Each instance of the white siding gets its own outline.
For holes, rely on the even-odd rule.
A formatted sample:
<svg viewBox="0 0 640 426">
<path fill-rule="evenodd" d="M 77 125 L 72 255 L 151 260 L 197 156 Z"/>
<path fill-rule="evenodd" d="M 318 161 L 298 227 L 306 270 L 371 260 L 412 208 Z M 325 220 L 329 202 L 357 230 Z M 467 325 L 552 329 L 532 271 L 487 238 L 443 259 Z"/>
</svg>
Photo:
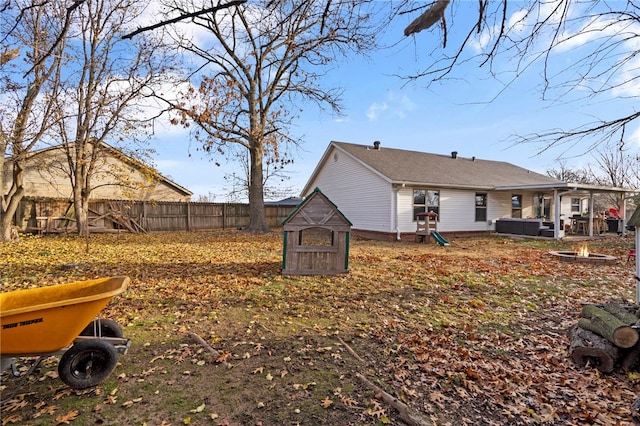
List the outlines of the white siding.
<svg viewBox="0 0 640 426">
<path fill-rule="evenodd" d="M 438 226 L 438 230 L 444 232 L 467 231 L 487 231 L 493 228 L 485 221 L 475 222 L 475 196 L 477 191 L 446 189 L 440 191 L 440 221 Z M 494 198 L 494 194 L 487 192 L 488 196 L 487 205 L 487 218 L 492 219 L 491 212 L 493 208 Z"/>
<path fill-rule="evenodd" d="M 492 221 L 491 230 L 495 230 L 495 220 L 502 218 L 512 218 L 512 195 L 521 195 L 515 193 L 500 191 L 502 192 L 489 192 L 488 211 L 487 218 Z M 523 209 L 523 218 L 524 216 L 524 207 Z"/>
<path fill-rule="evenodd" d="M 369 230 L 383 232 L 395 232 L 392 211 L 394 194 L 388 181 L 366 168 L 346 154 L 333 149 L 329 154 L 323 168 L 319 172 L 309 187 L 310 191 L 317 187 L 322 191 L 352 223 L 354 229 Z"/>
<path fill-rule="evenodd" d="M 413 219 L 413 188 L 404 187 L 398 191 L 398 227 L 401 232 L 415 232 L 417 227 L 416 223 Z"/>
<path fill-rule="evenodd" d="M 511 217 L 511 193 L 488 192 L 487 218 L 493 221 L 490 226 L 486 221 L 475 222 L 475 197 L 476 191 L 448 189 L 440 189 L 440 215 L 437 229 L 441 232 L 472 231 L 482 231 L 493 230 L 495 220 L 501 217 Z M 398 211 L 398 218 L 400 232 L 415 232 L 417 223 L 413 220 L 413 188 L 402 188 L 398 193 L 399 206 Z M 436 188 L 420 188 L 424 189 L 438 189 Z"/>
</svg>

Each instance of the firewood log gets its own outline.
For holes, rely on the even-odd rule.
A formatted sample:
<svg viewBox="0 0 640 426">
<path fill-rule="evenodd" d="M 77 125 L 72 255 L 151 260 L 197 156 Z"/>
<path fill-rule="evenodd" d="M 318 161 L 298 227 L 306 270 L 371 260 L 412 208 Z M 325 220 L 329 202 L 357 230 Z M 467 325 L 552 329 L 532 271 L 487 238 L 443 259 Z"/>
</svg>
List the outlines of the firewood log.
<svg viewBox="0 0 640 426">
<path fill-rule="evenodd" d="M 582 318 L 579 322 L 580 327 L 594 332 L 605 338 L 615 345 L 622 348 L 629 348 L 634 346 L 640 338 L 638 331 L 622 321 L 612 314 L 603 309 L 597 307 L 593 305 L 584 305 L 582 309 Z"/>
<path fill-rule="evenodd" d="M 568 333 L 570 340 L 570 344 L 569 348 L 571 360 L 579 367 L 583 367 L 588 364 L 605 373 L 612 372 L 619 355 L 619 349 L 603 337 L 591 331 L 582 328 L 576 325 L 571 328 Z"/>
<path fill-rule="evenodd" d="M 620 367 L 625 371 L 640 370 L 640 341 L 636 345 L 629 349 L 622 350 L 620 356 Z"/>
<path fill-rule="evenodd" d="M 637 316 L 632 312 L 621 305 L 616 303 L 608 303 L 603 305 L 603 309 L 608 312 L 615 316 L 627 325 L 635 325 L 639 320 Z"/>
</svg>

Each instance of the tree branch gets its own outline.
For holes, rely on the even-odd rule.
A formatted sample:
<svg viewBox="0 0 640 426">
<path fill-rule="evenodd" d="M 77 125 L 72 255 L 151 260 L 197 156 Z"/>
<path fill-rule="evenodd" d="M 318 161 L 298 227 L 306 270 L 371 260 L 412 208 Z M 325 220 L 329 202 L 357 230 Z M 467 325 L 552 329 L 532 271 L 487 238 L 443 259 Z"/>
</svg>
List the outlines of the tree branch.
<svg viewBox="0 0 640 426">
<path fill-rule="evenodd" d="M 122 39 L 130 39 L 134 36 L 143 32 L 149 31 L 157 28 L 175 23 L 187 19 L 197 17 L 201 15 L 232 7 L 234 6 L 238 6 L 246 2 L 248 0 L 233 0 L 228 3 L 201 10 L 195 12 L 187 13 L 171 19 L 164 21 L 148 26 L 139 28 L 136 30 L 123 36 Z"/>
</svg>

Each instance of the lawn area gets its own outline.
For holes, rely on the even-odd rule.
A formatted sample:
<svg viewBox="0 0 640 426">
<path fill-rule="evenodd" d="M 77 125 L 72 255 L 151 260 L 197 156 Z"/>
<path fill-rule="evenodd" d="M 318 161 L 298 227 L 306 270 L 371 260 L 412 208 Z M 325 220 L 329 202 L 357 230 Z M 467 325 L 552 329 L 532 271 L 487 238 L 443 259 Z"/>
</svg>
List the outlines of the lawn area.
<svg viewBox="0 0 640 426">
<path fill-rule="evenodd" d="M 132 278 L 129 287 L 102 311 L 103 316 L 117 321 L 133 344 L 113 373 L 101 386 L 81 391 L 71 390 L 57 378 L 57 358 L 48 358 L 2 408 L 2 425 L 340 425 L 402 425 L 401 414 L 384 399 L 384 392 L 406 406 L 419 424 L 448 425 L 552 424 L 557 425 L 634 425 L 631 406 L 640 393 L 640 373 L 619 371 L 605 375 L 590 367 L 576 368 L 568 357 L 567 331 L 580 317 L 581 304 L 634 300 L 633 264 L 625 262 L 632 237 L 616 237 L 588 242 L 590 251 L 617 256 L 618 264 L 597 266 L 562 262 L 549 255 L 550 250 L 577 249 L 568 243 L 537 240 L 516 240 L 493 237 L 452 239 L 450 247 L 410 242 L 351 241 L 349 274 L 334 276 L 281 276 L 282 234 L 250 235 L 239 230 L 219 232 L 93 235 L 89 238 L 24 236 L 17 242 L 0 244 L 0 282 L 4 291 L 124 274 Z M 14 392 L 19 380 L 2 373 L 2 399 Z M 18 359 L 19 367 L 25 372 L 31 359 Z M 199 335 L 216 354 L 193 338 Z"/>
</svg>

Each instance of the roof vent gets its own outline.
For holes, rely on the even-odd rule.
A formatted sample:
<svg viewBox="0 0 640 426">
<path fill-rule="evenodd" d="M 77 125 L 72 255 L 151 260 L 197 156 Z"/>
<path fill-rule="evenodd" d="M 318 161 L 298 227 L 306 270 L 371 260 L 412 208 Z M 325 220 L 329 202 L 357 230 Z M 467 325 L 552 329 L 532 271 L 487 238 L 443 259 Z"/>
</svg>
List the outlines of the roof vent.
<svg viewBox="0 0 640 426">
<path fill-rule="evenodd" d="M 458 152 L 456 151 L 452 151 L 451 154 L 451 158 L 456 159 L 458 154 Z"/>
<path fill-rule="evenodd" d="M 379 150 L 380 148 L 380 146 L 381 142 L 379 141 L 374 141 L 373 145 L 375 150 Z"/>
</svg>

